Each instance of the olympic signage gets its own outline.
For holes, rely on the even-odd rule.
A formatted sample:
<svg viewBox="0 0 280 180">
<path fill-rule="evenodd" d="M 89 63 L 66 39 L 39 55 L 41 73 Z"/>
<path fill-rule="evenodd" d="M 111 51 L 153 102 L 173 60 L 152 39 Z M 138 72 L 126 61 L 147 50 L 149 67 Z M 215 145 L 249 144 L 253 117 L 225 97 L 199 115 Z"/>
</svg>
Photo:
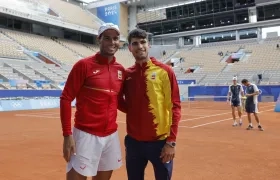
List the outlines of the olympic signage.
<svg viewBox="0 0 280 180">
<path fill-rule="evenodd" d="M 26 110 L 31 109 L 30 101 L 28 100 L 1 100 L 1 102 L 2 110 L 5 111 L 21 110 Z"/>
<path fill-rule="evenodd" d="M 44 107 L 49 108 L 54 107 L 58 107 L 59 103 L 59 102 L 56 101 L 58 100 L 52 100 L 54 99 L 50 100 L 39 100 L 39 102 L 40 106 L 44 108 Z"/>
<path fill-rule="evenodd" d="M 0 100 L 0 112 L 3 111 L 7 111 L 24 110 L 40 109 L 59 108 L 60 106 L 60 100 L 59 98 L 55 98 L 53 99 L 38 99 L 20 100 Z M 73 106 L 75 106 L 76 102 L 76 100 L 75 100 L 70 104 Z"/>
<path fill-rule="evenodd" d="M 33 109 L 41 109 L 54 108 L 58 108 L 59 106 L 59 99 L 32 99 L 30 100 L 32 108 Z"/>
<path fill-rule="evenodd" d="M 111 23 L 115 24 L 119 26 L 120 24 L 120 3 L 116 3 L 114 4 L 110 4 L 105 6 L 99 7 L 97 9 L 97 17 L 106 23 Z"/>
<path fill-rule="evenodd" d="M 12 107 L 17 109 L 22 107 L 23 105 L 21 101 L 11 101 L 10 104 Z"/>
<path fill-rule="evenodd" d="M 38 99 L 20 100 L 0 100 L 0 111 L 6 111 L 23 110 L 42 109 L 55 108 L 59 108 L 60 104 L 60 100 L 59 98 L 55 98 L 53 99 Z M 71 103 L 75 103 L 75 99 L 74 101 Z"/>
<path fill-rule="evenodd" d="M 196 80 L 177 80 L 178 85 L 184 85 L 195 84 L 196 82 Z"/>
</svg>

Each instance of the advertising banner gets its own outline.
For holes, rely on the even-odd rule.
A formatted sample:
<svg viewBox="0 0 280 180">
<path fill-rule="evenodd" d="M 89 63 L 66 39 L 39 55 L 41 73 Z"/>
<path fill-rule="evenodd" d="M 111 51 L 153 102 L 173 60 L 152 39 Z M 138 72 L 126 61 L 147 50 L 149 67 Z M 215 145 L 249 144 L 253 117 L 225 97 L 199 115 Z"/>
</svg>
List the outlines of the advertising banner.
<svg viewBox="0 0 280 180">
<path fill-rule="evenodd" d="M 2 108 L 3 111 L 7 111 L 22 110 L 27 110 L 32 109 L 30 103 L 30 101 L 28 100 L 1 100 L 1 104 Z"/>
<path fill-rule="evenodd" d="M 31 99 L 30 102 L 32 109 L 43 109 L 54 108 L 58 108 L 60 105 L 59 99 Z"/>
<path fill-rule="evenodd" d="M 177 80 L 178 85 L 189 84 L 195 84 L 196 82 L 196 80 Z"/>
<path fill-rule="evenodd" d="M 99 7 L 97 9 L 97 17 L 106 23 L 111 23 L 115 24 L 119 26 L 120 24 L 120 3 L 116 3 L 114 4 L 110 4 L 105 6 Z"/>
<path fill-rule="evenodd" d="M 0 90 L 0 98 L 15 97 L 45 97 L 47 96 L 52 97 L 60 97 L 62 91 L 60 90 Z"/>
</svg>

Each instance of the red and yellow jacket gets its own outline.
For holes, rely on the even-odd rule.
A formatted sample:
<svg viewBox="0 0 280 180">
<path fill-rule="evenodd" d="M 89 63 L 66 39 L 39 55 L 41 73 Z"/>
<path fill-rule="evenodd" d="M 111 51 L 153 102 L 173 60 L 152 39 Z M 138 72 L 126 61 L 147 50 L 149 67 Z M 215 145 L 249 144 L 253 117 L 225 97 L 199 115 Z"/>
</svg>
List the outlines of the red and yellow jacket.
<svg viewBox="0 0 280 180">
<path fill-rule="evenodd" d="M 175 75 L 172 69 L 168 66 L 160 62 L 153 58 L 152 58 L 147 62 L 141 65 L 136 63 L 136 64 L 126 70 L 126 78 L 124 85 L 125 104 L 120 103 L 119 109 L 126 113 L 127 133 L 133 138 L 140 141 L 154 141 L 167 139 L 167 141 L 176 141 L 176 139 L 178 128 L 178 124 L 181 117 L 181 110 L 179 90 Z"/>
<path fill-rule="evenodd" d="M 98 53 L 96 55 L 80 60 L 74 65 L 69 75 L 61 96 L 60 105 L 60 110 L 63 135 L 66 136 L 72 134 L 71 121 L 71 103 L 76 97 L 75 127 L 85 132 L 98 136 L 106 136 L 114 133 L 117 129 L 116 119 L 117 115 L 118 97 L 123 85 L 125 71 L 122 65 L 116 62 L 115 57 L 109 64 L 107 58 L 103 57 Z"/>
</svg>

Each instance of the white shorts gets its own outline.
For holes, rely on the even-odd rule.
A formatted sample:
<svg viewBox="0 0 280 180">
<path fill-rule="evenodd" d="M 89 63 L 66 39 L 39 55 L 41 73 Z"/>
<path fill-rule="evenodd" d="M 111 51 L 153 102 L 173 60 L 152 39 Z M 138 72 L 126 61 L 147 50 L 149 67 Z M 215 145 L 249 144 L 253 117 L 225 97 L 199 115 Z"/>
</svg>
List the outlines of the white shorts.
<svg viewBox="0 0 280 180">
<path fill-rule="evenodd" d="M 84 176 L 96 176 L 97 171 L 106 171 L 118 169 L 122 166 L 122 161 L 120 143 L 119 139 L 118 132 L 116 132 L 108 136 L 104 137 L 98 137 L 80 130 L 74 127 L 73 132 L 73 137 L 76 144 L 76 154 L 71 157 L 70 161 L 67 165 L 67 172 L 69 172 L 73 167 L 75 171 Z"/>
</svg>

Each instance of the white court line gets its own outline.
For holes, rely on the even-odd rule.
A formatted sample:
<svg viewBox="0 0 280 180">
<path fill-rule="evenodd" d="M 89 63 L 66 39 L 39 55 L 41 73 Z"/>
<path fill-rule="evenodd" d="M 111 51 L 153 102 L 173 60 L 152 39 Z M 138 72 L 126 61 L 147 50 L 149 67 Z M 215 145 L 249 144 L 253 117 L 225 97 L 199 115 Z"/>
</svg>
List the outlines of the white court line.
<svg viewBox="0 0 280 180">
<path fill-rule="evenodd" d="M 32 117 L 32 115 L 37 116 L 49 116 L 60 115 L 60 113 L 23 113 L 21 114 L 15 114 L 18 115 L 27 116 L 31 115 Z M 74 115 L 76 113 L 74 112 L 73 111 L 71 115 Z"/>
<path fill-rule="evenodd" d="M 205 114 L 203 115 L 195 114 L 191 114 L 187 113 L 189 114 L 181 114 L 181 116 L 185 116 L 183 115 L 187 116 L 185 115 L 192 116 L 198 116 L 202 117 L 200 116 L 205 116 Z M 211 115 L 211 114 L 210 113 L 210 115 Z"/>
<path fill-rule="evenodd" d="M 229 112 L 225 113 L 213 114 L 204 116 L 196 115 L 201 117 L 199 117 L 190 119 L 180 120 L 180 122 L 194 121 L 194 120 L 207 118 L 209 117 L 213 117 L 222 115 L 227 114 L 231 114 L 231 112 Z M 15 116 L 32 117 L 50 118 L 57 118 L 59 119 L 60 117 L 43 116 L 46 115 L 42 113 L 39 114 L 41 115 L 34 113 L 36 114 L 32 113 L 27 113 L 25 114 L 16 114 Z M 47 115 L 59 115 L 59 113 L 50 113 L 52 114 L 45 114 Z M 194 128 L 194 127 L 183 126 L 179 126 L 179 127 Z M 268 106 L 263 106 L 262 108 L 268 107 L 272 107 L 272 105 Z M 127 123 L 123 121 L 118 121 L 116 122 L 123 123 Z M 229 118 L 225 120 L 220 120 L 222 121 L 220 122 L 225 121 L 229 119 L 231 119 L 233 118 Z M 189 114 L 182 114 L 184 115 L 188 115 Z M 267 111 L 266 109 L 265 111 L 261 111 L 263 112 Z M 72 116 L 73 114 L 75 112 L 72 112 Z M 212 122 L 208 123 L 211 124 L 212 124 Z M 191 116 L 192 116 L 194 115 L 189 115 Z M 74 119 L 73 117 L 72 120 Z M 200 126 L 199 124 L 198 127 Z M 207 122 L 206 124 L 208 124 Z"/>
<path fill-rule="evenodd" d="M 60 119 L 60 117 L 54 116 L 47 116 L 37 115 L 23 114 L 15 114 L 15 116 L 22 117 L 31 117 L 46 118 L 51 118 L 56 119 L 54 118 L 59 119 Z M 72 120 L 74 119 L 73 117 Z"/>
<path fill-rule="evenodd" d="M 59 113 L 54 113 L 48 112 L 50 113 L 23 113 L 23 115 L 59 115 Z"/>
<path fill-rule="evenodd" d="M 117 123 L 126 124 L 126 122 L 124 121 L 117 121 Z M 177 127 L 189 128 L 191 127 L 185 126 L 179 126 Z"/>
<path fill-rule="evenodd" d="M 29 112 L 27 113 L 22 113 L 20 114 L 25 114 L 38 115 L 58 115 L 61 113 L 59 112 L 30 112 L 32 113 Z M 77 111 L 73 111 L 71 113 L 73 114 Z"/>
<path fill-rule="evenodd" d="M 191 128 L 188 126 L 180 126 L 180 125 L 177 127 L 182 128 L 180 127 L 185 128 Z"/>
<path fill-rule="evenodd" d="M 38 115 L 28 114 L 15 114 L 15 116 L 24 117 L 35 117 L 48 118 L 59 118 L 61 117 L 49 116 Z"/>
<path fill-rule="evenodd" d="M 20 116 L 25 117 L 31 117 L 46 118 L 54 118 L 58 119 L 61 117 L 57 117 L 45 116 L 36 115 L 24 114 L 18 114 L 14 115 L 17 116 L 22 117 Z M 117 123 L 121 123 L 126 124 L 126 122 L 124 121 L 117 121 Z M 72 120 L 74 119 L 73 117 Z"/>
<path fill-rule="evenodd" d="M 231 110 L 232 109 L 229 110 L 230 112 L 216 114 L 208 115 L 200 117 L 188 119 L 182 120 L 180 120 L 180 122 L 184 122 L 191 121 L 199 119 L 204 119 L 205 118 L 218 116 L 226 114 L 231 114 L 232 113 Z M 271 105 L 269 106 L 264 106 L 261 108 L 271 107 L 275 105 Z"/>
<path fill-rule="evenodd" d="M 208 125 L 211 124 L 213 124 L 225 121 L 232 120 L 232 118 L 228 118 L 224 119 L 216 121 L 211 122 L 198 125 L 190 127 L 188 126 L 180 126 L 179 124 L 179 127 L 186 128 L 195 128 Z M 52 118 L 61 118 L 59 117 L 52 117 L 35 115 L 19 114 L 14 115 L 17 116 L 32 117 Z M 270 111 L 275 109 L 267 109 L 269 110 L 265 110 L 258 113 L 262 113 L 265 112 Z M 121 123 L 126 124 L 126 122 L 124 121 L 117 121 L 117 123 Z M 243 115 L 242 117 L 246 116 L 247 115 Z M 210 117 L 209 115 L 208 117 Z"/>
<path fill-rule="evenodd" d="M 60 115 L 60 113 L 58 112 L 46 112 L 42 113 L 21 113 L 24 115 Z M 191 115 L 188 113 L 184 113 L 186 114 L 180 114 L 183 115 L 198 116 L 206 116 L 204 115 Z M 75 113 L 76 112 L 72 112 L 73 116 Z"/>
<path fill-rule="evenodd" d="M 180 120 L 180 122 L 193 121 L 193 120 L 202 119 L 210 117 L 221 116 L 219 115 L 229 114 L 229 112 L 225 113 L 223 113 L 208 115 L 205 116 L 194 118 L 182 120 Z"/>
<path fill-rule="evenodd" d="M 126 124 L 126 122 L 124 121 L 117 121 L 117 123 Z M 180 125 L 177 127 L 189 128 L 191 127 L 185 126 L 180 126 Z"/>
<path fill-rule="evenodd" d="M 60 115 L 60 113 L 26 113 L 22 114 L 15 114 L 18 116 L 32 116 L 36 117 L 36 116 L 40 117 L 51 116 Z M 182 115 L 197 116 L 201 117 L 202 116 L 206 116 L 204 115 L 196 115 L 184 114 L 180 114 Z M 76 114 L 74 113 L 76 112 L 72 112 L 72 115 Z"/>
<path fill-rule="evenodd" d="M 16 114 L 19 116 L 51 116 L 60 115 L 60 113 L 27 113 L 23 114 Z M 204 114 L 205 115 L 193 114 L 181 114 L 182 116 L 186 115 L 191 116 L 196 116 L 201 117 L 206 115 Z M 72 115 L 75 115 L 75 112 L 72 112 Z"/>
<path fill-rule="evenodd" d="M 182 111 L 190 112 L 191 111 L 200 112 L 201 110 L 206 111 L 206 110 L 211 111 L 221 111 L 219 112 L 228 111 L 225 109 L 212 109 L 198 108 L 192 108 L 194 109 L 190 108 L 182 108 L 181 111 L 184 112 Z"/>
<path fill-rule="evenodd" d="M 225 121 L 232 120 L 232 116 L 231 118 L 221 119 L 223 120 L 214 121 L 207 123 L 202 124 L 190 127 L 187 128 L 195 128 L 208 125 L 211 124 L 213 124 Z M 269 110 L 265 110 L 258 113 L 258 114 L 261 113 L 271 111 L 275 109 L 267 109 Z M 244 117 L 248 115 L 246 115 L 241 116 Z"/>
</svg>

